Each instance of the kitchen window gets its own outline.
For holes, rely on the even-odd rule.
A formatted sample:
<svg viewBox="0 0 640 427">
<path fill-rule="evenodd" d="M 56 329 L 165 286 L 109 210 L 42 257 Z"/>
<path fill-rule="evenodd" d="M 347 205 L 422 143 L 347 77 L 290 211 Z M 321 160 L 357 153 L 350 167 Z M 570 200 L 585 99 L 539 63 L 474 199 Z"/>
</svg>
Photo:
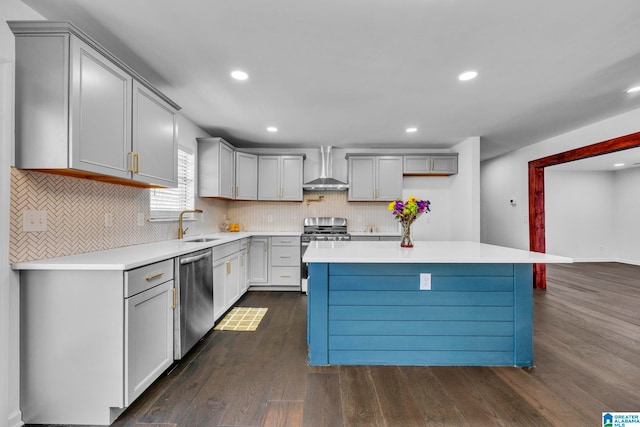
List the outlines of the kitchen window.
<svg viewBox="0 0 640 427">
<path fill-rule="evenodd" d="M 150 220 L 176 220 L 181 211 L 194 209 L 195 187 L 195 157 L 192 150 L 179 145 L 178 152 L 178 185 L 176 188 L 150 189 Z"/>
</svg>

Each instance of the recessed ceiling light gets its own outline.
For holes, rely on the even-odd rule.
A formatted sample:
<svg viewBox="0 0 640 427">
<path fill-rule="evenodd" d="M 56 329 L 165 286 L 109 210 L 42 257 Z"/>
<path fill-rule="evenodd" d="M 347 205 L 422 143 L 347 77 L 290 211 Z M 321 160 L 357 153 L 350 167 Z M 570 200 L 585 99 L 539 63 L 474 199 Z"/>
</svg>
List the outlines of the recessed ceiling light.
<svg viewBox="0 0 640 427">
<path fill-rule="evenodd" d="M 640 86 L 635 86 L 637 87 L 633 87 L 626 90 L 627 93 L 633 93 L 640 92 Z"/>
<path fill-rule="evenodd" d="M 235 70 L 231 72 L 231 77 L 237 80 L 247 80 L 249 76 L 248 75 L 247 73 L 241 70 Z"/>
<path fill-rule="evenodd" d="M 269 126 L 268 128 L 267 126 L 267 131 L 270 132 L 277 132 L 278 130 L 278 128 L 274 126 Z"/>
<path fill-rule="evenodd" d="M 458 76 L 458 79 L 462 81 L 466 81 L 471 80 L 477 77 L 478 76 L 478 72 L 476 71 L 466 71 Z"/>
<path fill-rule="evenodd" d="M 624 163 L 618 163 L 614 164 L 614 167 L 620 167 L 624 166 Z"/>
<path fill-rule="evenodd" d="M 417 132 L 418 129 L 415 127 L 408 127 L 406 130 L 407 133 L 413 133 Z"/>
</svg>

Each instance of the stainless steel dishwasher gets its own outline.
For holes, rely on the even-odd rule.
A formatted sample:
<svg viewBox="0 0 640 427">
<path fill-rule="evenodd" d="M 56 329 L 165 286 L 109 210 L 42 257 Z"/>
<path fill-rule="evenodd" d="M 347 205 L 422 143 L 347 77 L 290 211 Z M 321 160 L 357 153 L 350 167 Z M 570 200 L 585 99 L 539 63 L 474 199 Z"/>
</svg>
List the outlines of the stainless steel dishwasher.
<svg viewBox="0 0 640 427">
<path fill-rule="evenodd" d="M 207 249 L 180 256 L 175 259 L 175 266 L 178 273 L 176 287 L 176 309 L 174 313 L 174 359 L 179 360 L 214 326 L 212 249 Z"/>
</svg>

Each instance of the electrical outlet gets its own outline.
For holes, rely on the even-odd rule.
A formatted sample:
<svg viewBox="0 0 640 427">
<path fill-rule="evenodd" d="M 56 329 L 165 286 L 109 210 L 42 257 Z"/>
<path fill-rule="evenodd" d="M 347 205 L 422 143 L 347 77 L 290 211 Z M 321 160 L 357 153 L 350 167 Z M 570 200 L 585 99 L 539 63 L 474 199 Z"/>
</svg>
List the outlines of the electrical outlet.
<svg viewBox="0 0 640 427">
<path fill-rule="evenodd" d="M 137 226 L 141 227 L 145 225 L 145 217 L 144 213 L 140 212 L 138 212 L 137 215 Z"/>
<path fill-rule="evenodd" d="M 420 290 L 431 290 L 431 274 L 429 273 L 420 273 Z"/>
<path fill-rule="evenodd" d="M 267 217 L 267 221 L 268 223 L 272 223 L 273 221 L 273 217 L 272 215 L 268 215 Z"/>
<path fill-rule="evenodd" d="M 47 231 L 47 211 L 23 211 L 23 232 L 40 232 Z"/>
<path fill-rule="evenodd" d="M 105 213 L 105 227 L 112 227 L 114 218 L 113 217 L 113 213 Z"/>
</svg>

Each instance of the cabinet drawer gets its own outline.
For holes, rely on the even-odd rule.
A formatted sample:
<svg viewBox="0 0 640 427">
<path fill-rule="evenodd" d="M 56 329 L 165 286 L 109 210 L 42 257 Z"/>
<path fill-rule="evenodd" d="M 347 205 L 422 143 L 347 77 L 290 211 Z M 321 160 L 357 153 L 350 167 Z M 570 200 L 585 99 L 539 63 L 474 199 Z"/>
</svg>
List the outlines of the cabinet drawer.
<svg viewBox="0 0 640 427">
<path fill-rule="evenodd" d="M 273 266 L 299 266 L 301 261 L 300 258 L 300 248 L 297 246 L 273 246 L 271 249 L 271 262 Z"/>
<path fill-rule="evenodd" d="M 174 279 L 174 259 L 169 259 L 157 263 L 151 264 L 131 270 L 125 271 L 124 283 L 125 285 L 125 298 L 132 296 L 152 287 Z"/>
<path fill-rule="evenodd" d="M 272 267 L 272 273 L 271 286 L 300 286 L 300 265 L 295 267 Z"/>
<path fill-rule="evenodd" d="M 214 262 L 221 259 L 226 257 L 232 254 L 240 251 L 240 241 L 236 241 L 228 243 L 222 245 L 213 247 L 213 258 Z"/>
<path fill-rule="evenodd" d="M 300 236 L 273 236 L 275 237 L 271 237 L 272 245 L 273 246 L 295 246 L 299 247 L 300 245 Z"/>
</svg>

